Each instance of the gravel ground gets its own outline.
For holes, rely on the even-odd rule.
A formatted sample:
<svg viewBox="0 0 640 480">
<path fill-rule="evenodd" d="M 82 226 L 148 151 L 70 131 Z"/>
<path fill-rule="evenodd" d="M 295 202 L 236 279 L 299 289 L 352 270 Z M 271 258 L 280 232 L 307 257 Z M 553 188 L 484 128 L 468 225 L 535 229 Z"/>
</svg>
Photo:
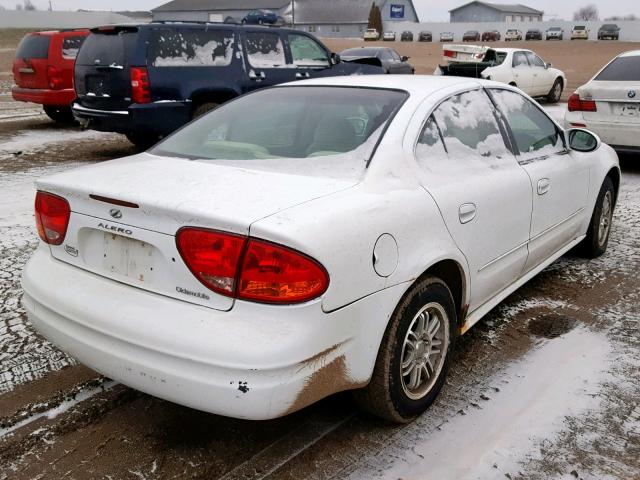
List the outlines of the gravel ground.
<svg viewBox="0 0 640 480">
<path fill-rule="evenodd" d="M 142 394 L 109 380 L 80 365 L 37 335 L 25 320 L 18 277 L 36 242 L 32 211 L 35 178 L 79 165 L 136 153 L 123 137 L 56 127 L 32 105 L 12 103 L 0 95 L 0 479 L 164 479 L 168 478 L 227 479 L 479 479 L 640 479 L 640 276 L 640 157 L 623 158 L 623 181 L 607 255 L 589 262 L 571 255 L 565 256 L 498 306 L 459 341 L 452 370 L 440 397 L 429 411 L 409 426 L 390 426 L 357 411 L 348 394 L 339 394 L 285 418 L 264 422 L 239 421 L 199 412 Z M 426 71 L 438 62 L 440 45 L 400 44 L 396 46 Z M 566 62 L 580 45 L 536 43 L 535 49 L 563 68 L 551 55 L 555 52 Z M 589 58 L 592 71 L 617 49 L 629 48 L 613 42 L 604 44 Z M 562 106 L 550 107 L 553 116 L 562 116 Z M 581 60 L 574 66 L 590 76 Z"/>
</svg>

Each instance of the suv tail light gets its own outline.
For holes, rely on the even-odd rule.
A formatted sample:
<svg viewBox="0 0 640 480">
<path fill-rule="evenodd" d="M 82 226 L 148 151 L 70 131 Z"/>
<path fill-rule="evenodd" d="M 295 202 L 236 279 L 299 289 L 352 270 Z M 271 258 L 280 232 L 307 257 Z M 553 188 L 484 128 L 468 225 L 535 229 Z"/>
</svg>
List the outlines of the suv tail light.
<svg viewBox="0 0 640 480">
<path fill-rule="evenodd" d="M 63 85 L 62 70 L 52 65 L 48 65 L 46 71 L 47 78 L 49 86 L 52 90 L 62 89 Z"/>
<path fill-rule="evenodd" d="M 568 102 L 568 111 L 572 112 L 573 111 L 596 112 L 597 110 L 596 102 L 592 100 L 583 100 L 580 98 L 578 93 L 574 93 L 569 97 Z"/>
<path fill-rule="evenodd" d="M 132 101 L 135 103 L 150 103 L 151 101 L 150 85 L 147 67 L 131 67 L 130 72 L 132 92 Z"/>
<path fill-rule="evenodd" d="M 329 281 L 328 273 L 318 262 L 299 252 L 277 244 L 233 234 L 198 228 L 186 227 L 178 231 L 176 239 L 178 249 L 187 266 L 200 282 L 210 289 L 224 295 L 241 299 L 267 303 L 291 304 L 304 302 L 318 297 L 326 291 Z"/>
<path fill-rule="evenodd" d="M 70 213 L 70 207 L 68 202 L 63 198 L 46 192 L 38 191 L 36 195 L 35 204 L 35 212 L 36 224 L 39 236 L 46 243 L 53 245 L 60 245 L 64 240 L 69 221 Z"/>
</svg>

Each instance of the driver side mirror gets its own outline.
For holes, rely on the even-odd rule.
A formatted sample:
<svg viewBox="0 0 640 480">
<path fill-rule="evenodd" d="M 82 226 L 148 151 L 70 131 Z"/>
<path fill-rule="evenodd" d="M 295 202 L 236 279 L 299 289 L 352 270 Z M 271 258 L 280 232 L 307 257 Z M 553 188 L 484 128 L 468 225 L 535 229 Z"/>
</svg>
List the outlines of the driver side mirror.
<svg viewBox="0 0 640 480">
<path fill-rule="evenodd" d="M 569 147 L 573 150 L 580 152 L 592 152 L 599 148 L 601 142 L 599 138 L 593 133 L 583 129 L 570 129 L 565 132 Z"/>
<path fill-rule="evenodd" d="M 552 63 L 548 62 L 550 63 L 546 63 L 545 65 L 545 69 L 551 68 L 552 67 Z"/>
<path fill-rule="evenodd" d="M 336 65 L 340 63 L 341 61 L 339 54 L 332 52 L 330 56 L 330 64 L 332 65 Z"/>
<path fill-rule="evenodd" d="M 408 56 L 402 56 L 401 59 L 402 62 L 404 62 L 408 61 L 410 57 Z"/>
</svg>

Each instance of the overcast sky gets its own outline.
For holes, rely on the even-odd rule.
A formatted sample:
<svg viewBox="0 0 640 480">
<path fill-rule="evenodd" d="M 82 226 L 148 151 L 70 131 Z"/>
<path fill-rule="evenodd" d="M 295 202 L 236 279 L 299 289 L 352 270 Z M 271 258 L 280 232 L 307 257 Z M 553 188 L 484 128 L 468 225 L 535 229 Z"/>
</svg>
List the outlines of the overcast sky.
<svg viewBox="0 0 640 480">
<path fill-rule="evenodd" d="M 571 19 L 573 12 L 578 8 L 586 4 L 593 3 L 599 8 L 601 19 L 613 15 L 623 15 L 633 13 L 640 16 L 640 0 L 601 0 L 597 1 L 583 0 L 517 0 L 500 2 L 500 0 L 491 0 L 497 3 L 522 3 L 545 12 L 546 18 L 556 18 Z M 164 3 L 169 0 L 51 0 L 54 10 L 61 10 L 91 9 L 100 10 L 115 10 L 132 9 L 139 10 L 150 9 Z M 448 9 L 454 8 L 466 2 L 466 0 L 414 0 L 414 4 L 422 21 L 448 21 Z M 22 0 L 0 0 L 0 5 L 13 9 L 17 3 L 22 3 Z M 49 0 L 32 0 L 37 7 L 43 9 L 48 8 Z M 319 2 L 323 0 L 313 0 Z"/>
</svg>

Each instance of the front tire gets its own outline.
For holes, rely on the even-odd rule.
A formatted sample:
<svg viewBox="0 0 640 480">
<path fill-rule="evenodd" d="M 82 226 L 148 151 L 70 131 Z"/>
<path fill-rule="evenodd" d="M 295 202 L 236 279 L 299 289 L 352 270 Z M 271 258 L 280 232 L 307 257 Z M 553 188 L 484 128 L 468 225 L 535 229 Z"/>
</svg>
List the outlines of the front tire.
<svg viewBox="0 0 640 480">
<path fill-rule="evenodd" d="M 579 245 L 578 249 L 580 254 L 588 258 L 596 258 L 604 254 L 607 248 L 611 229 L 613 213 L 615 205 L 615 189 L 612 181 L 610 177 L 606 177 L 601 187 L 596 203 L 585 239 Z"/>
<path fill-rule="evenodd" d="M 393 313 L 383 337 L 370 383 L 364 388 L 353 392 L 356 401 L 362 409 L 377 416 L 395 423 L 407 423 L 426 410 L 434 401 L 442 387 L 450 364 L 452 351 L 457 337 L 456 314 L 452 295 L 446 284 L 437 277 L 426 277 L 411 288 L 405 295 Z"/>
<path fill-rule="evenodd" d="M 563 83 L 561 79 L 557 78 L 554 83 L 550 91 L 547 96 L 547 103 L 558 103 L 562 95 L 563 89 Z"/>
</svg>

